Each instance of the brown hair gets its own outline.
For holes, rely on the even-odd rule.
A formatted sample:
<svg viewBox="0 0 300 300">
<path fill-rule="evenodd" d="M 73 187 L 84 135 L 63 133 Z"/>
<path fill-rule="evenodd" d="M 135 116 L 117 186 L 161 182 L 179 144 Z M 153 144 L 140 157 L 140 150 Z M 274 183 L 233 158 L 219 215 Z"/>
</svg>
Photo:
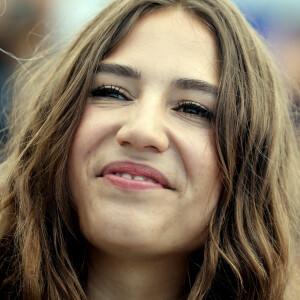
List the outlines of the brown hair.
<svg viewBox="0 0 300 300">
<path fill-rule="evenodd" d="M 281 84 L 269 55 L 259 37 L 247 23 L 234 5 L 225 0 L 116 0 L 94 18 L 64 51 L 57 51 L 53 54 L 45 53 L 42 59 L 30 62 L 16 79 L 14 106 L 11 115 L 11 133 L 5 160 L 1 165 L 0 248 L 0 293 L 7 299 L 87 299 L 85 288 L 87 268 L 84 240 L 79 231 L 76 211 L 71 202 L 66 170 L 69 149 L 86 102 L 94 73 L 99 63 L 126 35 L 141 16 L 156 9 L 176 6 L 199 17 L 216 36 L 222 65 L 215 124 L 216 141 L 224 189 L 218 205 L 211 219 L 208 236 L 200 252 L 192 254 L 190 270 L 193 283 L 189 291 L 188 299 L 215 299 L 227 297 L 233 299 L 257 299 L 264 300 L 283 299 L 296 240 L 297 224 L 296 203 L 299 191 L 296 143 L 288 113 L 288 98 Z"/>
</svg>

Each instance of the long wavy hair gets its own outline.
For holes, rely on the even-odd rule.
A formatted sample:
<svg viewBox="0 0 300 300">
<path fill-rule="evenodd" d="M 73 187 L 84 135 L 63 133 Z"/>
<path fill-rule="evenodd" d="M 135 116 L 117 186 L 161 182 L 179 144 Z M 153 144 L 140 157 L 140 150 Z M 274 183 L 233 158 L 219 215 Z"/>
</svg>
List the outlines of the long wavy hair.
<svg viewBox="0 0 300 300">
<path fill-rule="evenodd" d="M 215 123 L 215 136 L 221 173 L 223 180 L 223 192 L 210 221 L 208 234 L 201 250 L 190 255 L 190 284 L 187 298 L 191 300 L 212 299 L 283 300 L 295 252 L 299 225 L 297 205 L 299 201 L 299 157 L 289 115 L 288 98 L 279 78 L 275 67 L 261 39 L 248 24 L 234 5 L 225 0 L 116 0 L 98 14 L 76 37 L 67 47 L 44 52 L 41 58 L 30 61 L 16 77 L 13 96 L 14 100 L 10 120 L 10 135 L 0 168 L 0 288 L 1 299 L 22 299 L 27 300 L 86 299 L 87 261 L 84 239 L 79 230 L 76 209 L 72 203 L 67 180 L 67 163 L 70 146 L 84 109 L 95 71 L 99 63 L 129 32 L 140 17 L 154 10 L 169 7 L 178 7 L 198 17 L 215 35 L 222 65 Z"/>
</svg>

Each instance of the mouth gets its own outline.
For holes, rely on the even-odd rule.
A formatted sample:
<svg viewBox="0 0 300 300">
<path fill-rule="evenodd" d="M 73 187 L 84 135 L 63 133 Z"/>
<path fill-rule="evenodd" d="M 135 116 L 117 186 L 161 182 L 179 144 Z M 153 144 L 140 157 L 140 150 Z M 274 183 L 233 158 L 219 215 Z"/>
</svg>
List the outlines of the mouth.
<svg viewBox="0 0 300 300">
<path fill-rule="evenodd" d="M 135 163 L 130 161 L 116 161 L 105 166 L 97 177 L 102 177 L 108 179 L 112 183 L 121 187 L 124 187 L 136 189 L 153 189 L 162 188 L 167 189 L 174 190 L 171 186 L 167 178 L 160 172 L 158 170 L 146 165 L 142 164 Z"/>
</svg>

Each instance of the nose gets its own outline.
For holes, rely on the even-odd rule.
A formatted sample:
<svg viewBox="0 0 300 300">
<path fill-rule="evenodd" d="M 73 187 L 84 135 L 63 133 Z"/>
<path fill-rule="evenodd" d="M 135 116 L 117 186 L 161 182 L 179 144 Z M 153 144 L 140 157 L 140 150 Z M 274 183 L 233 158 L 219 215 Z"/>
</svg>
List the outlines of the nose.
<svg viewBox="0 0 300 300">
<path fill-rule="evenodd" d="M 159 108 L 145 107 L 140 109 L 136 108 L 133 108 L 129 115 L 125 116 L 125 120 L 121 127 L 117 133 L 116 138 L 118 143 L 122 146 L 130 147 L 130 146 L 139 151 L 153 151 L 162 152 L 166 151 L 169 147 L 169 138 L 167 134 L 163 114 Z"/>
</svg>

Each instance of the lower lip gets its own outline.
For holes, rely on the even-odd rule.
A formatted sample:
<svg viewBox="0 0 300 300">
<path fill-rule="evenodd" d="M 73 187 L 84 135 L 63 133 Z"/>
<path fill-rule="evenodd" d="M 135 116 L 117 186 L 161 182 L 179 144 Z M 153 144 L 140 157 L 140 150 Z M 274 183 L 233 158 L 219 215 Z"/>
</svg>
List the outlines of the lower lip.
<svg viewBox="0 0 300 300">
<path fill-rule="evenodd" d="M 160 189 L 164 188 L 161 184 L 147 181 L 139 180 L 129 179 L 112 174 L 106 174 L 108 175 L 104 175 L 104 178 L 110 182 L 113 185 L 123 189 L 132 190 L 137 190 L 156 189 Z"/>
</svg>

